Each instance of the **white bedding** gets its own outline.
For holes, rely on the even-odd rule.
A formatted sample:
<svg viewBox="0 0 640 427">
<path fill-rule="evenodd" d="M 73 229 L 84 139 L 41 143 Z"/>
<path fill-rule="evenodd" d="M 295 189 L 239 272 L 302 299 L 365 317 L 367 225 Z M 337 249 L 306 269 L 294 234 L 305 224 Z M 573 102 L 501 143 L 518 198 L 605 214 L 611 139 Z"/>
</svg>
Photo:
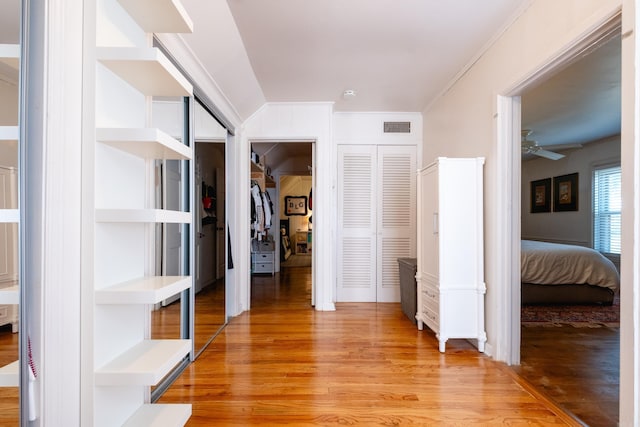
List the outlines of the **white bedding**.
<svg viewBox="0 0 640 427">
<path fill-rule="evenodd" d="M 578 246 L 526 240 L 521 241 L 521 282 L 536 284 L 586 284 L 610 288 L 616 293 L 619 287 L 619 276 L 614 264 L 608 259 L 598 252 L 589 248 Z"/>
</svg>

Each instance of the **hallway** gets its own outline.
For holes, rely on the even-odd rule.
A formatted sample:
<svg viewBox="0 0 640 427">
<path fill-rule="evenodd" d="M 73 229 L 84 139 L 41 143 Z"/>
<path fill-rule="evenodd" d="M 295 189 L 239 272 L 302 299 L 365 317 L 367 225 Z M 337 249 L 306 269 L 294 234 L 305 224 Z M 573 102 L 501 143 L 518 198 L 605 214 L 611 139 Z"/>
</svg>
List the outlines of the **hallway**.
<svg viewBox="0 0 640 427">
<path fill-rule="evenodd" d="M 195 363 L 191 364 L 160 400 L 160 403 L 176 402 L 193 404 L 193 413 L 187 426 L 234 425 L 460 425 L 567 425 L 571 420 L 525 390 L 508 368 L 479 353 L 463 339 L 448 342 L 446 354 L 440 354 L 434 336 L 428 331 L 419 331 L 403 314 L 399 304 L 339 303 L 336 312 L 317 312 L 310 307 L 311 276 L 309 268 L 289 268 L 274 276 L 254 277 L 252 293 L 252 310 L 233 319 Z"/>
</svg>

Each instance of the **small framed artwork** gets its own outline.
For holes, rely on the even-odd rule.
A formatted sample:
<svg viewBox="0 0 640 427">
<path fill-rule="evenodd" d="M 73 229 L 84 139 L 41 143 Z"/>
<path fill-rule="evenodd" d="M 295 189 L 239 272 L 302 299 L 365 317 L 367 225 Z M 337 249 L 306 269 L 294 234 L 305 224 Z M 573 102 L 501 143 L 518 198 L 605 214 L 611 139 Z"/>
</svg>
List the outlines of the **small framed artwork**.
<svg viewBox="0 0 640 427">
<path fill-rule="evenodd" d="M 573 211 L 578 211 L 578 173 L 570 174 L 559 176 L 553 178 L 554 186 L 554 204 L 553 208 L 554 212 Z"/>
<path fill-rule="evenodd" d="M 285 196 L 285 214 L 289 216 L 294 215 L 307 215 L 307 196 Z"/>
<path fill-rule="evenodd" d="M 541 179 L 542 180 L 531 181 L 531 213 L 551 212 L 551 178 Z"/>
</svg>

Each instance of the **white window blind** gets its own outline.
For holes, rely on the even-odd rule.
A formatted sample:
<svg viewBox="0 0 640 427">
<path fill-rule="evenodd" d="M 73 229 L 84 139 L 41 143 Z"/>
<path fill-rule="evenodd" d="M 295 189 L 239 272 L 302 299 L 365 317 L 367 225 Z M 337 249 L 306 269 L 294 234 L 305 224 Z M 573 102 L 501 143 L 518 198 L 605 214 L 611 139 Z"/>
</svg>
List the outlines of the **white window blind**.
<svg viewBox="0 0 640 427">
<path fill-rule="evenodd" d="M 602 253 L 620 254 L 621 248 L 621 170 L 620 166 L 597 168 L 593 173 L 593 192 L 594 214 L 594 248 Z"/>
</svg>

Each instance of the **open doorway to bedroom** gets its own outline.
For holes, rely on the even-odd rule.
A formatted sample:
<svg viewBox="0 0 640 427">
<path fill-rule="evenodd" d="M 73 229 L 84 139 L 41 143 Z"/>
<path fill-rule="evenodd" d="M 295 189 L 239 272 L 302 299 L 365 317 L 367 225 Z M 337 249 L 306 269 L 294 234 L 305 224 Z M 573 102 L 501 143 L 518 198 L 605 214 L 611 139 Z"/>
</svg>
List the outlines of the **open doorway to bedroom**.
<svg viewBox="0 0 640 427">
<path fill-rule="evenodd" d="M 621 190 L 621 40 L 619 23 L 600 32 L 582 49 L 549 72 L 545 79 L 523 89 L 520 94 L 521 106 L 520 222 L 521 242 L 520 273 L 520 366 L 514 369 L 536 388 L 586 425 L 618 425 L 619 416 L 620 354 L 620 282 L 619 277 L 622 195 Z"/>
</svg>

